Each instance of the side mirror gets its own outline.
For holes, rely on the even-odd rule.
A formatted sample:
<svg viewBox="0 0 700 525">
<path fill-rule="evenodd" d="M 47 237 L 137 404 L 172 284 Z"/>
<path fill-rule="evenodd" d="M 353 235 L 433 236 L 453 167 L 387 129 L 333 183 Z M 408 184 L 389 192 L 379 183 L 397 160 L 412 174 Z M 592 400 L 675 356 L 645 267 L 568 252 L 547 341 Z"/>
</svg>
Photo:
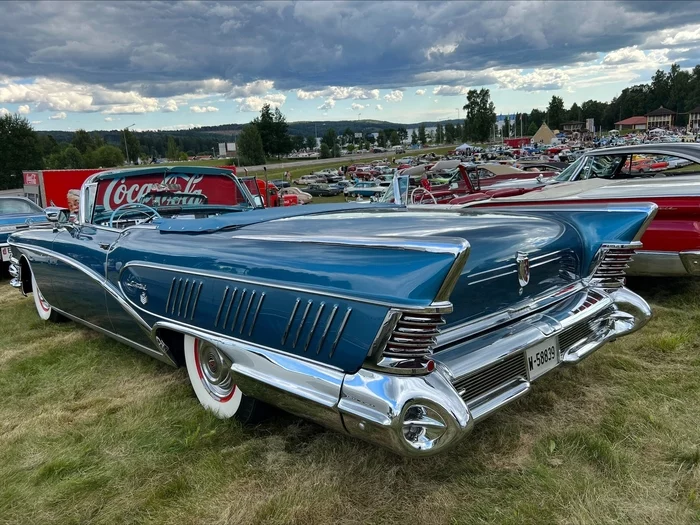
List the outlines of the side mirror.
<svg viewBox="0 0 700 525">
<path fill-rule="evenodd" d="M 70 214 L 69 209 L 65 208 L 56 207 L 52 206 L 45 209 L 45 214 L 48 221 L 59 224 L 64 224 L 69 222 Z"/>
</svg>

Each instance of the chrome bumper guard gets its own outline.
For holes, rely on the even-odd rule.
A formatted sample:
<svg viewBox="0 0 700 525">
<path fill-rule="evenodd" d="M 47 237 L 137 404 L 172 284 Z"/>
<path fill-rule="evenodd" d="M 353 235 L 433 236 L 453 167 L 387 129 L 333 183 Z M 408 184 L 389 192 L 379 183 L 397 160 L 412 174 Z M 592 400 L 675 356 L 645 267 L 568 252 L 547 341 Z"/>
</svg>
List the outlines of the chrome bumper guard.
<svg viewBox="0 0 700 525">
<path fill-rule="evenodd" d="M 631 276 L 663 276 L 667 277 L 700 276 L 700 251 L 667 252 L 657 251 L 637 251 L 625 274 Z"/>
<path fill-rule="evenodd" d="M 525 365 L 525 351 L 552 336 L 559 336 L 561 361 L 557 365 L 574 365 L 607 342 L 640 329 L 651 318 L 651 311 L 643 299 L 624 287 L 609 293 L 595 288 L 581 291 L 543 312 L 535 314 L 526 319 L 436 351 L 434 358 L 437 368 L 431 373 L 419 376 L 398 375 L 364 368 L 353 374 L 347 374 L 312 361 L 274 351 L 248 343 L 194 330 L 175 323 L 163 322 L 155 324 L 153 334 L 156 338 L 161 327 L 209 339 L 228 355 L 232 362 L 233 379 L 242 392 L 328 427 L 380 445 L 404 456 L 425 456 L 442 451 L 458 442 L 469 433 L 475 423 L 527 393 L 532 386 Z M 479 389 L 470 388 L 470 384 L 481 385 Z"/>
<path fill-rule="evenodd" d="M 12 278 L 10 281 L 10 285 L 15 288 L 22 288 L 20 266 L 19 262 L 15 257 L 11 257 L 10 261 L 9 270 L 8 268 L 9 273 Z"/>
</svg>

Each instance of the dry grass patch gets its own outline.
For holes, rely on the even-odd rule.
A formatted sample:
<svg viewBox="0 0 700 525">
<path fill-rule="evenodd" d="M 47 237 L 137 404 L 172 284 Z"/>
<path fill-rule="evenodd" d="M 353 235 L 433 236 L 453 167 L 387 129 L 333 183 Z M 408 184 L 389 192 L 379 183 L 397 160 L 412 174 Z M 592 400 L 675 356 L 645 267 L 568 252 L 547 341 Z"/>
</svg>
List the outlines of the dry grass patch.
<svg viewBox="0 0 700 525">
<path fill-rule="evenodd" d="M 0 288 L 0 396 L 0 523 L 217 523 L 320 524 L 333 523 L 586 524 L 691 523 L 700 520 L 700 310 L 700 282 L 634 281 L 632 285 L 652 302 L 656 316 L 647 328 L 602 349 L 578 367 L 560 370 L 538 382 L 531 394 L 483 423 L 450 453 L 425 460 L 408 460 L 279 412 L 257 427 L 242 427 L 234 421 L 220 421 L 201 410 L 189 387 L 186 374 L 73 324 L 47 325 L 37 321 L 31 298 L 23 298 L 8 287 Z"/>
</svg>

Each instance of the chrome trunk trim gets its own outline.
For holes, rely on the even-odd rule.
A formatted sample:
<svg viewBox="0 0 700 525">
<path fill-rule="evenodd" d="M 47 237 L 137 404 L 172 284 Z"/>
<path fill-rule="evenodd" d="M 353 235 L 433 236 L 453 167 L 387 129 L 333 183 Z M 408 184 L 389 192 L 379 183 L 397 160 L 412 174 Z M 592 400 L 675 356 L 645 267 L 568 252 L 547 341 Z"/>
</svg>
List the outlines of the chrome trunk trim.
<svg viewBox="0 0 700 525">
<path fill-rule="evenodd" d="M 296 300 L 284 332 L 281 340 L 281 344 L 284 345 L 286 342 L 292 324 L 297 311 L 301 301 L 298 297 Z"/>
</svg>

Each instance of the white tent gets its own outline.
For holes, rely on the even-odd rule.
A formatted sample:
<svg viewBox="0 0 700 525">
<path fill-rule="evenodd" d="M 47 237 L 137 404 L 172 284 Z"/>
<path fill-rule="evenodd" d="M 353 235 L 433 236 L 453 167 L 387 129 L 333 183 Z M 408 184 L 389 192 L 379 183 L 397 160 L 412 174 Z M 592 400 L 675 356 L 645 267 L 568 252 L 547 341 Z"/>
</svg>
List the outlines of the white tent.
<svg viewBox="0 0 700 525">
<path fill-rule="evenodd" d="M 475 149 L 470 145 L 465 143 L 456 148 L 456 151 L 464 151 L 471 150 Z"/>
</svg>

